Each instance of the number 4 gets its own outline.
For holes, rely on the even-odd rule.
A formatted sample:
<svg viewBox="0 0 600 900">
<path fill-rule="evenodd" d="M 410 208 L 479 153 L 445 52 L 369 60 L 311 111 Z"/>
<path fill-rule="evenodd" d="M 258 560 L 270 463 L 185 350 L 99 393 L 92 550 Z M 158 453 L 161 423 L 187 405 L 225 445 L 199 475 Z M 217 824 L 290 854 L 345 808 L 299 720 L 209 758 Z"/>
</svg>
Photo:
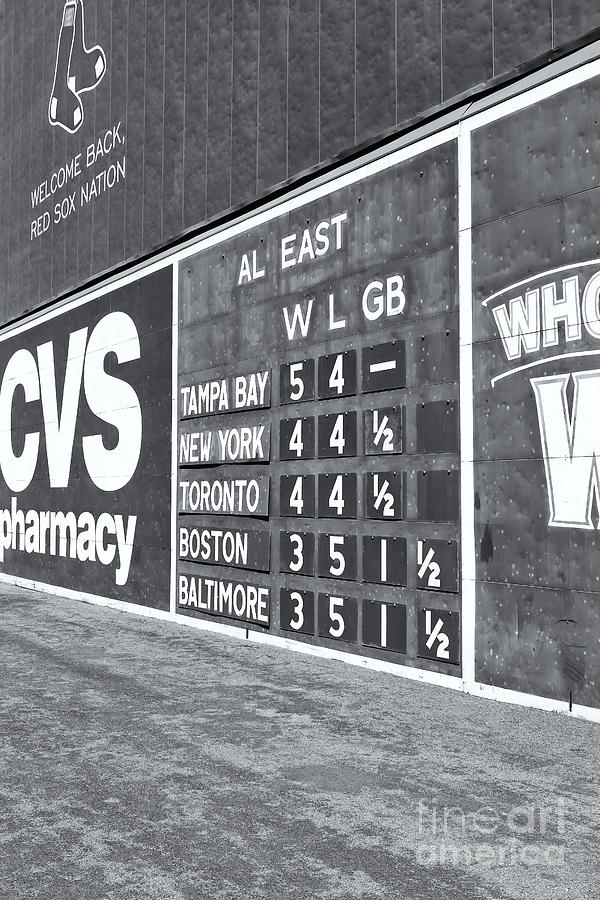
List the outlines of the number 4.
<svg viewBox="0 0 600 900">
<path fill-rule="evenodd" d="M 331 449 L 336 448 L 339 456 L 343 454 L 344 449 L 346 442 L 344 436 L 344 419 L 343 414 L 339 414 L 336 419 L 336 421 L 331 434 L 329 443 Z"/>
<path fill-rule="evenodd" d="M 290 496 L 290 502 L 289 504 L 291 508 L 295 509 L 298 515 L 302 515 L 304 507 L 303 491 L 302 476 L 297 476 L 294 486 Z"/>
<path fill-rule="evenodd" d="M 340 396 L 343 392 L 345 381 L 343 375 L 343 355 L 339 354 L 336 358 L 329 380 L 329 387 L 335 390 Z"/>
<path fill-rule="evenodd" d="M 302 420 L 298 419 L 294 427 L 289 443 L 289 448 L 290 452 L 295 452 L 298 458 L 301 458 L 304 446 L 302 439 Z"/>
<path fill-rule="evenodd" d="M 341 516 L 343 513 L 344 508 L 343 489 L 343 475 L 338 475 L 335 480 L 333 487 L 330 494 L 328 504 L 330 508 L 335 510 L 337 514 Z"/>
</svg>

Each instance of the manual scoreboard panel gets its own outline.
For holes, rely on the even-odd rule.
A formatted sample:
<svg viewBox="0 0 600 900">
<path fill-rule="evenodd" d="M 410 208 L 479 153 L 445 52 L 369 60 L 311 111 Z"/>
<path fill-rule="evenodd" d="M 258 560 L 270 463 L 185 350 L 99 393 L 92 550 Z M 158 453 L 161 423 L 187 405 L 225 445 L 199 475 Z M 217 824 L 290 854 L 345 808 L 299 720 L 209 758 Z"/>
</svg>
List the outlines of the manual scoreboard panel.
<svg viewBox="0 0 600 900">
<path fill-rule="evenodd" d="M 409 159 L 389 157 L 372 172 L 364 169 L 292 201 L 253 224 L 231 230 L 181 263 L 179 293 L 179 397 L 177 550 L 177 612 L 406 665 L 460 674 L 460 493 L 457 260 L 456 145 L 450 141 Z"/>
</svg>

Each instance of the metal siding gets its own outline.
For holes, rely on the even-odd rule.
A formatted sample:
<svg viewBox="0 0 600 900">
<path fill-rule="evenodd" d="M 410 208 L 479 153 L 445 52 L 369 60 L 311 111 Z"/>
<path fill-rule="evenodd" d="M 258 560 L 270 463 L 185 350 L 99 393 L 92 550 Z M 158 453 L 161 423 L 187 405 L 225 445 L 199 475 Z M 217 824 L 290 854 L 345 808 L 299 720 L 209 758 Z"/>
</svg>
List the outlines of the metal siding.
<svg viewBox="0 0 600 900">
<path fill-rule="evenodd" d="M 288 173 L 291 175 L 317 164 L 319 160 L 319 0 L 290 0 L 289 9 L 289 50 L 287 136 L 288 146 Z"/>
<path fill-rule="evenodd" d="M 110 122 L 116 118 L 122 121 L 123 128 L 127 129 L 127 81 L 128 59 L 128 30 L 129 8 L 124 4 L 111 3 L 111 48 L 109 78 L 110 76 Z M 108 198 L 108 266 L 114 266 L 125 258 L 125 238 L 126 182 L 112 189 Z"/>
<path fill-rule="evenodd" d="M 552 48 L 552 25 L 554 0 L 511 0 L 511 2 L 494 3 L 494 74 L 498 75 L 516 67 L 526 59 L 540 55 Z"/>
<path fill-rule="evenodd" d="M 356 4 L 356 138 L 358 142 L 365 141 L 369 137 L 393 126 L 396 121 L 396 20 L 395 0 L 382 0 L 375 4 Z"/>
<path fill-rule="evenodd" d="M 484 83 L 493 76 L 492 29 L 492 0 L 443 0 L 442 21 L 443 99 L 459 94 L 478 84 Z"/>
<path fill-rule="evenodd" d="M 160 240 L 179 232 L 183 229 L 184 157 L 184 117 L 186 62 L 187 20 L 188 0 L 178 3 L 165 3 L 165 40 L 163 149 L 161 193 L 163 202 Z"/>
<path fill-rule="evenodd" d="M 426 0 L 420 3 L 415 3 L 411 0 L 396 0 L 397 54 L 396 94 L 397 98 L 397 121 L 401 122 L 419 114 L 422 110 L 438 105 L 442 99 L 441 84 L 441 5 L 440 0 Z"/>
<path fill-rule="evenodd" d="M 4 269 L 1 320 L 8 321 L 74 288 L 107 269 L 132 260 L 189 229 L 269 191 L 274 185 L 308 167 L 345 151 L 399 122 L 550 49 L 548 0 L 494 4 L 494 24 L 491 20 L 491 0 L 409 3 L 355 4 L 346 0 L 314 0 L 217 2 L 182 0 L 155 3 L 144 0 L 85 0 L 86 45 L 100 44 L 107 54 L 108 71 L 98 87 L 84 97 L 85 121 L 74 135 L 49 125 L 47 111 L 63 8 L 61 0 L 30 3 L 5 2 L 0 64 L 4 73 L 2 179 L 4 202 L 0 217 Z M 31 220 L 66 195 L 67 188 L 33 211 L 29 192 L 121 120 L 127 178 L 64 221 L 53 225 L 39 239 L 30 240 Z M 597 13 L 591 4 L 567 4 L 554 2 L 555 47 L 598 25 Z M 77 191 L 93 171 L 85 169 L 75 186 Z M 113 151 L 106 160 L 121 158 Z"/>
<path fill-rule="evenodd" d="M 162 179 L 163 175 L 163 149 L 165 104 L 166 100 L 164 85 L 165 53 L 164 35 L 165 31 L 165 8 L 166 0 L 146 0 L 146 42 L 145 47 L 146 59 L 144 105 L 144 159 L 143 192 L 143 248 L 148 251 L 160 243 L 162 236 L 162 212 L 164 200 Z"/>
<path fill-rule="evenodd" d="M 209 14 L 208 23 L 209 37 L 208 60 L 207 119 L 207 216 L 212 216 L 229 207 L 230 203 L 231 126 L 232 72 L 231 64 L 232 42 L 232 4 L 221 0 L 209 0 Z"/>
<path fill-rule="evenodd" d="M 258 139 L 258 76 L 259 0 L 238 0 L 234 7 L 233 30 L 233 79 L 232 124 L 231 205 L 238 205 L 253 200 L 256 194 Z"/>
<path fill-rule="evenodd" d="M 554 46 L 558 46 L 580 36 L 593 29 L 600 27 L 600 9 L 596 0 L 578 0 L 574 2 L 570 0 L 553 0 L 554 18 Z"/>
<path fill-rule="evenodd" d="M 92 271 L 98 273 L 107 269 L 108 262 L 109 214 L 110 191 L 96 200 L 92 208 Z M 112 57 L 112 47 L 111 4 L 100 0 L 96 9 L 96 20 L 92 28 L 86 16 L 86 41 L 90 47 L 97 43 L 96 37 L 100 34 L 105 35 L 105 52 L 110 62 Z M 93 92 L 95 123 L 94 133 L 96 138 L 100 137 L 112 123 L 111 114 L 111 68 L 105 76 L 107 84 L 101 83 L 102 90 L 98 89 Z M 73 215 L 65 222 L 65 245 L 69 243 L 68 234 L 73 224 Z M 104 166 L 104 159 L 96 163 L 91 173 Z M 66 246 L 66 256 L 68 251 Z"/>
<path fill-rule="evenodd" d="M 5 4 L 0 4 L 0 80 L 3 88 L 0 92 L 0 159 L 5 162 L 0 167 L 0 191 L 3 197 L 7 198 L 10 184 L 10 162 L 12 153 L 11 142 L 12 130 L 10 126 L 11 107 L 8 88 L 10 77 L 10 57 L 12 50 L 12 22 Z M 0 316 L 4 322 L 7 317 L 6 311 L 7 293 L 9 274 L 9 229 L 8 204 L 5 202 L 0 205 L 0 277 L 3 288 L 0 292 Z"/>
<path fill-rule="evenodd" d="M 287 139 L 286 128 L 287 106 L 288 22 L 288 3 L 281 0 L 260 0 L 259 11 L 259 80 L 257 193 L 262 194 L 272 185 L 282 181 L 287 177 Z"/>
<path fill-rule="evenodd" d="M 56 29 L 53 0 L 45 0 L 43 8 L 43 34 L 44 80 L 41 85 L 42 95 L 40 107 L 41 124 L 39 134 L 42 158 L 41 162 L 40 181 L 47 177 L 48 171 L 52 171 L 52 158 L 55 130 L 48 125 L 47 113 L 50 87 L 53 81 L 56 50 Z M 42 239 L 38 240 L 41 263 L 40 286 L 40 302 L 46 302 L 51 296 L 52 242 L 51 235 L 46 234 Z M 83 238 L 86 232 L 78 210 L 77 229 L 77 240 L 74 249 L 76 263 L 77 281 L 81 280 L 80 258 Z M 39 211 L 30 209 L 28 217 L 27 230 L 30 234 L 29 220 Z M 75 144 L 74 153 L 79 152 L 81 138 L 78 137 Z M 12 261 L 9 261 L 9 279 L 12 268 Z M 29 191 L 35 187 L 35 181 L 29 185 Z M 27 308 L 28 304 L 24 301 L 22 306 Z M 5 321 L 10 319 L 8 312 Z M 24 312 L 23 308 L 19 312 Z"/>
<path fill-rule="evenodd" d="M 145 155 L 145 130 L 144 113 L 146 46 L 145 13 L 145 0 L 129 0 L 127 70 L 127 104 L 126 108 L 127 160 L 129 170 L 126 181 L 125 242 L 125 258 L 132 258 L 143 251 L 143 198 Z"/>
<path fill-rule="evenodd" d="M 321 0 L 319 52 L 320 91 L 319 98 L 319 160 L 335 155 L 354 144 L 356 139 L 355 126 L 355 37 L 354 4 L 345 0 Z"/>
<path fill-rule="evenodd" d="M 185 54 L 186 81 L 185 86 L 185 119 L 183 188 L 183 227 L 187 228 L 205 219 L 207 206 L 206 195 L 207 144 L 208 38 L 208 0 L 186 0 L 186 18 L 187 28 Z"/>
</svg>

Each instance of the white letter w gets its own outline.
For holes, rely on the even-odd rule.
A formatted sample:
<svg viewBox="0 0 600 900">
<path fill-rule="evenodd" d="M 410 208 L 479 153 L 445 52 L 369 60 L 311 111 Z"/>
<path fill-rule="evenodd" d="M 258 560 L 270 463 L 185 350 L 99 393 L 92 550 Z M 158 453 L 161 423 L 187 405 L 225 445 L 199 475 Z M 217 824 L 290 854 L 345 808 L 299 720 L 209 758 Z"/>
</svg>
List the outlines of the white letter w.
<svg viewBox="0 0 600 900">
<path fill-rule="evenodd" d="M 594 495 L 600 509 L 600 476 L 598 464 L 600 453 L 600 369 L 567 374 L 530 379 L 535 394 L 545 466 L 550 510 L 549 526 L 593 529 L 592 506 Z M 571 376 L 575 382 L 571 416 L 568 409 L 567 388 Z"/>
<path fill-rule="evenodd" d="M 313 302 L 313 298 L 310 298 L 306 312 L 307 313 L 303 313 L 300 303 L 295 303 L 291 319 L 288 308 L 282 308 L 288 338 L 291 342 L 295 335 L 297 326 L 299 327 L 301 336 L 306 338 L 311 317 Z"/>
</svg>

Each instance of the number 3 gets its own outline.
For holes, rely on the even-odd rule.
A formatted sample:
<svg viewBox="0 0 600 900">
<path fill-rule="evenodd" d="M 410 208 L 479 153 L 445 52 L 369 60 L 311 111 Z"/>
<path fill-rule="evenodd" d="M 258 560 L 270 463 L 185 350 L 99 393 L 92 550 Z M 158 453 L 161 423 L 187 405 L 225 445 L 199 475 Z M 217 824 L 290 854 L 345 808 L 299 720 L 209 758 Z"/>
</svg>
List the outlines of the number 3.
<svg viewBox="0 0 600 900">
<path fill-rule="evenodd" d="M 290 534 L 290 543 L 294 546 L 293 553 L 294 551 L 295 560 L 290 562 L 290 570 L 297 572 L 301 570 L 304 564 L 303 549 L 303 540 L 301 536 L 297 534 Z"/>
<path fill-rule="evenodd" d="M 294 591 L 290 594 L 292 601 L 295 601 L 294 613 L 297 619 L 292 618 L 289 626 L 295 630 L 300 630 L 304 624 L 303 605 L 303 597 L 298 591 Z"/>
</svg>

